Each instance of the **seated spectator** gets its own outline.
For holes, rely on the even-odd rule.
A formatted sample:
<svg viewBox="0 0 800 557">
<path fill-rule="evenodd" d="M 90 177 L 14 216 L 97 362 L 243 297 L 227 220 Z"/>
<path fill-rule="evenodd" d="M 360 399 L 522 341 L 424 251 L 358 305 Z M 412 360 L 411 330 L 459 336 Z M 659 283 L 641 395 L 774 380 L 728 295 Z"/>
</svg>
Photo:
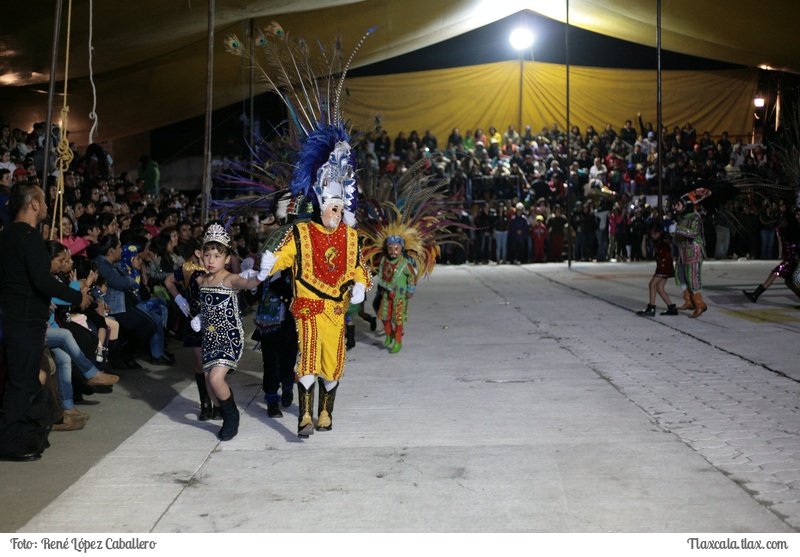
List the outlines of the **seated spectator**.
<svg viewBox="0 0 800 557">
<path fill-rule="evenodd" d="M 144 279 L 139 275 L 135 277 L 127 273 L 126 269 L 120 265 L 123 250 L 119 239 L 114 236 L 106 236 L 101 238 L 98 244 L 99 255 L 95 259 L 100 275 L 104 277 L 108 283 L 105 301 L 109 308 L 109 315 L 118 321 L 122 332 L 122 343 L 128 347 L 121 350 L 131 359 L 125 363 L 138 365 L 131 355 L 131 336 L 135 336 L 148 343 L 151 363 L 159 365 L 171 365 L 175 363 L 175 357 L 165 351 L 165 343 L 164 322 L 161 316 L 152 314 L 140 308 L 140 292 Z"/>
</svg>

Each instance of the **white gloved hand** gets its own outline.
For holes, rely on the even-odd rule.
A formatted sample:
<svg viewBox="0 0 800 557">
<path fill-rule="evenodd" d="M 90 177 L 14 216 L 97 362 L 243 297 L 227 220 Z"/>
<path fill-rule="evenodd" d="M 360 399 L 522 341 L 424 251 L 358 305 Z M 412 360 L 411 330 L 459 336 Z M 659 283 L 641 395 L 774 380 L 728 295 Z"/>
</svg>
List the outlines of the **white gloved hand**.
<svg viewBox="0 0 800 557">
<path fill-rule="evenodd" d="M 239 276 L 246 280 L 253 278 L 258 276 L 258 272 L 256 270 L 252 269 L 245 269 L 245 270 L 240 271 Z"/>
<path fill-rule="evenodd" d="M 668 229 L 670 234 L 673 235 L 674 235 L 677 226 L 676 223 L 671 223 Z"/>
<path fill-rule="evenodd" d="M 364 284 L 356 282 L 352 288 L 350 304 L 359 304 L 363 302 L 365 298 L 366 288 Z"/>
<path fill-rule="evenodd" d="M 275 263 L 276 259 L 275 255 L 270 251 L 266 251 L 261 255 L 260 266 L 260 270 L 257 276 L 258 280 L 262 281 L 266 280 L 269 276 L 272 269 Z"/>
<path fill-rule="evenodd" d="M 190 325 L 193 331 L 197 332 L 201 332 L 200 331 L 202 327 L 202 320 L 201 315 L 197 315 L 190 321 Z"/>
<path fill-rule="evenodd" d="M 187 317 L 189 316 L 190 306 L 187 300 L 179 293 L 175 298 L 175 302 L 179 308 L 182 313 Z"/>
</svg>

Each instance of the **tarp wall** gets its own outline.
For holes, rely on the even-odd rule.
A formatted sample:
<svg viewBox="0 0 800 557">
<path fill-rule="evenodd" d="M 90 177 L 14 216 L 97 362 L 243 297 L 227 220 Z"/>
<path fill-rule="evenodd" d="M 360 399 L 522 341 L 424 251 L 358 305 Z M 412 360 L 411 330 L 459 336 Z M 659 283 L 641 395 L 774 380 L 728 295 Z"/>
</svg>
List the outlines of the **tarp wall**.
<svg viewBox="0 0 800 557">
<path fill-rule="evenodd" d="M 485 132 L 493 124 L 502 134 L 511 123 L 520 131 L 528 124 L 536 132 L 557 122 L 562 130 L 566 124 L 566 66 L 527 61 L 512 61 L 433 71 L 349 79 L 345 112 L 353 125 L 361 129 L 371 129 L 376 114 L 382 115 L 382 125 L 393 138 L 401 131 L 417 130 L 421 137 L 428 128 L 438 137 L 440 149 L 455 126 L 463 133 L 480 126 Z M 691 122 L 699 134 L 706 130 L 718 135 L 727 130 L 732 137 L 752 132 L 753 120 L 752 100 L 757 92 L 758 69 L 698 72 L 682 71 L 662 72 L 662 122 L 669 129 Z M 579 126 L 582 133 L 590 123 L 599 133 L 608 122 L 618 131 L 626 119 L 631 119 L 636 127 L 636 114 L 641 111 L 644 121 L 656 123 L 657 75 L 655 71 L 593 68 L 570 66 L 570 124 Z M 520 117 L 520 72 L 522 76 L 522 113 Z"/>
</svg>

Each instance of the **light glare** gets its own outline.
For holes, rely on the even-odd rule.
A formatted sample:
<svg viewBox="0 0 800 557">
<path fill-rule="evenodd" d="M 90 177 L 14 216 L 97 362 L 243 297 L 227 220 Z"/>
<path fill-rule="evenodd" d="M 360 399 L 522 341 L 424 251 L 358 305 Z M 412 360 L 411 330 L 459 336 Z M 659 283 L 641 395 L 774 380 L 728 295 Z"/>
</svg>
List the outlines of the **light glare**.
<svg viewBox="0 0 800 557">
<path fill-rule="evenodd" d="M 529 48 L 532 44 L 534 40 L 533 34 L 528 29 L 522 28 L 517 28 L 510 34 L 509 40 L 513 48 L 517 50 L 523 50 Z"/>
</svg>

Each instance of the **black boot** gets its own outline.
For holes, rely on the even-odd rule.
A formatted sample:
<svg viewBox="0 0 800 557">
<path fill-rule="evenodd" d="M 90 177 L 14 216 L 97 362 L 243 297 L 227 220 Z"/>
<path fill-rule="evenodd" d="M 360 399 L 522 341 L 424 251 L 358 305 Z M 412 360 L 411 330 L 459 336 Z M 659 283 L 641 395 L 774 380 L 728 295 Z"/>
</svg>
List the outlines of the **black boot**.
<svg viewBox="0 0 800 557">
<path fill-rule="evenodd" d="M 346 327 L 346 351 L 356 346 L 355 338 L 355 326 L 352 324 L 348 324 Z"/>
<path fill-rule="evenodd" d="M 283 384 L 281 388 L 282 389 L 281 400 L 281 405 L 283 408 L 287 408 L 291 406 L 293 399 L 293 390 L 294 384 L 292 383 L 288 385 Z"/>
<path fill-rule="evenodd" d="M 204 373 L 195 373 L 195 378 L 198 390 L 200 401 L 200 413 L 198 417 L 199 421 L 206 421 L 210 420 L 212 416 L 213 406 L 209 393 L 208 394 Z"/>
<path fill-rule="evenodd" d="M 317 430 L 324 431 L 328 431 L 332 429 L 332 413 L 334 405 L 336 393 L 339 385 L 338 383 L 329 391 L 325 390 L 324 381 L 319 378 L 319 396 L 318 409 Z"/>
<path fill-rule="evenodd" d="M 656 305 L 648 304 L 645 310 L 636 311 L 637 315 L 648 316 L 654 316 L 655 314 L 655 306 Z"/>
<path fill-rule="evenodd" d="M 223 419 L 223 425 L 218 434 L 219 439 L 223 441 L 229 440 L 236 436 L 238 432 L 240 418 L 240 414 L 234 400 L 232 391 L 231 396 L 226 400 L 220 402 L 220 409 Z"/>
<path fill-rule="evenodd" d="M 298 436 L 303 437 L 309 437 L 314 431 L 313 418 L 314 384 L 307 390 L 302 383 L 298 382 Z"/>
<path fill-rule="evenodd" d="M 679 315 L 679 313 L 677 309 L 676 304 L 669 304 L 666 311 L 663 312 L 662 311 L 660 315 Z"/>
<path fill-rule="evenodd" d="M 265 394 L 264 398 L 267 405 L 267 415 L 274 418 L 283 417 L 280 405 L 281 396 L 277 394 Z"/>
<path fill-rule="evenodd" d="M 750 292 L 745 290 L 742 291 L 746 297 L 750 299 L 754 303 L 756 303 L 759 297 L 765 290 L 764 286 L 761 284 L 759 284 L 755 291 Z"/>
</svg>

